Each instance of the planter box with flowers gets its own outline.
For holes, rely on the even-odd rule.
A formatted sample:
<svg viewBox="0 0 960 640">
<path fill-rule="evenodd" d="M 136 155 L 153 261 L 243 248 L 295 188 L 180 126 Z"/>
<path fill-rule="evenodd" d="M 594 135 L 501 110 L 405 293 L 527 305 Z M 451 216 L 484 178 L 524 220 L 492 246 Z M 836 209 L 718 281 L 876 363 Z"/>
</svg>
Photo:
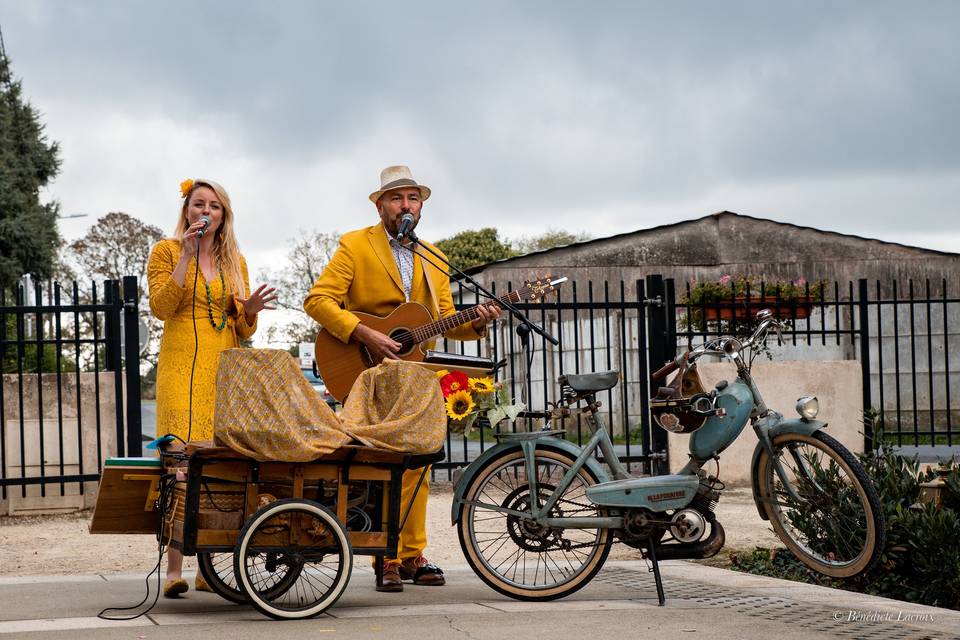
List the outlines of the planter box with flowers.
<svg viewBox="0 0 960 640">
<path fill-rule="evenodd" d="M 788 282 L 761 282 L 749 277 L 724 275 L 719 280 L 696 283 L 683 298 L 681 302 L 685 307 L 680 323 L 684 328 L 694 328 L 701 331 L 706 330 L 708 323 L 718 323 L 722 331 L 749 331 L 749 326 L 758 311 L 766 308 L 771 309 L 776 317 L 786 321 L 808 318 L 814 304 L 823 300 L 826 282 L 822 280 L 811 282 L 801 278 Z"/>
<path fill-rule="evenodd" d="M 513 419 L 525 408 L 522 403 L 512 403 L 509 392 L 501 382 L 496 382 L 490 377 L 470 378 L 461 371 L 439 370 L 436 374 L 443 394 L 448 420 L 448 429 L 454 433 L 470 433 L 478 417 L 484 417 L 492 427 L 506 418 Z"/>
</svg>

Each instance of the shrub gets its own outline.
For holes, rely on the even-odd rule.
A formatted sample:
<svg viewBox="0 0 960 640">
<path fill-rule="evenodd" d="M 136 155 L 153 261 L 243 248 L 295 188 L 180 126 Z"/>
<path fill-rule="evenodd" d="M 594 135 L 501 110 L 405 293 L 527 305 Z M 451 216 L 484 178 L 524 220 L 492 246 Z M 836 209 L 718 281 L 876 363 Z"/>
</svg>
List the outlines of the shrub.
<svg viewBox="0 0 960 640">
<path fill-rule="evenodd" d="M 919 503 L 920 484 L 938 477 L 935 471 L 920 472 L 918 461 L 897 456 L 889 445 L 882 445 L 879 450 L 860 455 L 861 461 L 879 492 L 887 524 L 887 542 L 877 565 L 867 573 L 852 579 L 831 579 L 811 571 L 785 550 L 758 549 L 746 554 L 734 554 L 730 560 L 737 570 L 824 585 L 934 606 L 960 609 L 960 514 L 960 464 L 953 463 L 941 467 L 947 472 L 942 506 Z M 815 535 L 817 530 L 810 530 L 807 535 Z"/>
</svg>

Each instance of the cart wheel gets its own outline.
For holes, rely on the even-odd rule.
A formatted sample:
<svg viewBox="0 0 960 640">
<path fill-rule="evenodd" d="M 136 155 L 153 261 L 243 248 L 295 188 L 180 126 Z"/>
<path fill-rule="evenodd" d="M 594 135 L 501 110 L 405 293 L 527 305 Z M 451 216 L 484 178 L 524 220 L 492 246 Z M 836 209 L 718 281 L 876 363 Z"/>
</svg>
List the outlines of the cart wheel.
<svg viewBox="0 0 960 640">
<path fill-rule="evenodd" d="M 234 572 L 233 553 L 214 553 L 197 553 L 198 568 L 200 573 L 216 594 L 231 602 L 245 605 L 248 601 L 245 595 L 238 587 Z M 272 599 L 286 591 L 296 580 L 302 567 L 296 565 L 291 565 L 282 561 L 276 554 L 268 554 L 265 558 L 265 564 L 273 569 L 272 578 L 263 581 L 264 594 L 267 599 Z"/>
<path fill-rule="evenodd" d="M 247 600 L 243 593 L 237 587 L 234 572 L 233 554 L 229 553 L 197 553 L 198 569 L 200 573 L 216 594 L 229 601 L 239 604 L 245 604 Z"/>
<path fill-rule="evenodd" d="M 278 619 L 300 619 L 316 616 L 334 604 L 346 589 L 352 568 L 352 550 L 346 531 L 338 519 L 329 509 L 313 501 L 293 498 L 273 502 L 257 511 L 245 524 L 240 533 L 234 553 L 234 572 L 240 589 L 252 605 L 263 614 Z"/>
</svg>

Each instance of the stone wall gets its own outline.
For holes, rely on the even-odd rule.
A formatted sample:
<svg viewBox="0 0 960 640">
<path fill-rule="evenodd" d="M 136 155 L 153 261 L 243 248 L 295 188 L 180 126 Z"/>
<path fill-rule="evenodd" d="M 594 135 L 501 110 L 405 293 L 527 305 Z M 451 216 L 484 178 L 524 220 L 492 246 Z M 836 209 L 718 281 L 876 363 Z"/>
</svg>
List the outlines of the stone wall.
<svg viewBox="0 0 960 640">
<path fill-rule="evenodd" d="M 831 282 L 854 283 L 861 278 L 881 282 L 883 293 L 889 293 L 890 285 L 896 279 L 903 287 L 910 278 L 921 288 L 928 278 L 937 288 L 944 277 L 954 285 L 960 275 L 960 255 L 913 247 L 723 212 L 694 220 L 623 234 L 534 253 L 472 269 L 473 275 L 487 285 L 495 283 L 498 290 L 505 290 L 508 281 L 516 288 L 526 280 L 545 273 L 555 276 L 566 276 L 577 283 L 578 299 L 585 300 L 589 281 L 594 283 L 595 295 L 601 298 L 603 282 L 608 281 L 616 288 L 622 279 L 628 288 L 639 279 L 655 273 L 674 279 L 679 290 L 689 281 L 715 280 L 726 274 L 747 275 L 771 281 L 787 281 L 802 277 L 808 280 L 825 279 Z"/>
<path fill-rule="evenodd" d="M 723 212 L 702 218 L 570 245 L 494 263 L 473 270 L 477 278 L 501 292 L 543 274 L 571 278 L 559 289 L 561 302 L 576 302 L 637 301 L 636 281 L 656 273 L 675 280 L 679 302 L 688 282 L 715 280 L 726 274 L 751 276 L 768 281 L 788 281 L 801 277 L 839 283 L 839 290 L 830 292 L 826 299 L 855 300 L 859 297 L 857 282 L 861 277 L 869 281 L 869 299 L 907 299 L 912 279 L 914 299 L 926 299 L 928 291 L 932 299 L 957 299 L 960 292 L 960 254 L 951 254 Z M 887 424 L 898 424 L 902 430 L 946 430 L 948 422 L 955 433 L 960 427 L 960 357 L 950 357 L 960 352 L 960 303 L 905 303 L 869 307 L 871 406 L 883 411 Z M 822 338 L 813 334 L 808 342 L 803 335 L 783 348 L 773 348 L 774 360 L 859 360 L 860 346 L 850 335 Z M 815 309 L 808 326 L 813 330 L 849 332 L 859 326 L 858 309 L 849 305 L 827 306 L 824 314 Z M 605 324 L 600 311 L 592 323 L 601 331 L 594 343 L 603 347 L 597 368 L 606 368 Z M 572 350 L 571 312 L 563 312 L 567 351 Z M 589 324 L 580 313 L 581 337 L 588 336 Z M 626 350 L 627 367 L 637 359 L 630 344 Z M 613 312 L 613 336 L 619 332 L 619 312 Z M 611 357 L 615 368 L 621 368 L 618 351 Z M 581 362 L 589 358 L 589 350 L 581 346 Z M 804 330 L 808 325 L 801 320 L 797 327 Z M 635 326 L 625 329 L 636 335 Z"/>
<path fill-rule="evenodd" d="M 40 386 L 36 374 L 25 374 L 22 378 L 22 404 L 20 378 L 13 374 L 2 375 L 3 412 L 0 421 L 4 458 L 3 476 L 7 478 L 36 477 L 41 476 L 41 428 L 43 447 L 42 473 L 47 476 L 97 474 L 104 458 L 115 455 L 117 450 L 114 372 L 80 373 L 78 390 L 76 374 L 62 374 L 58 385 L 57 374 L 43 374 Z M 92 507 L 96 496 L 97 482 L 81 483 L 52 484 L 26 486 L 25 495 L 19 486 L 8 487 L 5 501 L 0 497 L 0 514 L 46 513 Z M 21 423 L 24 432 L 23 456 L 21 452 Z"/>
</svg>

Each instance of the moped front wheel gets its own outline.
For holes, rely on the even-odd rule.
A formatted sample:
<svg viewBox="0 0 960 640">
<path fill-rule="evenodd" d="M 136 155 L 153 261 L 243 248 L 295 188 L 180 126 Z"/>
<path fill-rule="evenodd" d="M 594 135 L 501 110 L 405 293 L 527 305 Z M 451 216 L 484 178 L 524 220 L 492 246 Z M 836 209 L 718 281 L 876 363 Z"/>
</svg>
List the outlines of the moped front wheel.
<svg viewBox="0 0 960 640">
<path fill-rule="evenodd" d="M 505 513 L 481 505 L 467 503 L 458 524 L 459 541 L 466 559 L 477 575 L 494 590 L 513 598 L 523 600 L 552 600 L 571 594 L 586 585 L 602 567 L 613 542 L 610 529 L 559 529 L 539 525 L 531 519 Z M 465 489 L 464 500 L 502 507 L 517 512 L 529 512 L 532 499 L 523 452 L 517 448 L 489 461 Z M 582 467 L 551 510 L 548 517 L 596 517 L 604 515 L 602 509 L 588 500 L 584 492 L 599 481 L 589 469 Z M 575 460 L 559 452 L 542 450 L 534 454 L 540 506 L 545 504 Z"/>
<path fill-rule="evenodd" d="M 853 577 L 870 569 L 877 561 L 884 545 L 885 525 L 880 502 L 876 490 L 862 466 L 844 446 L 826 433 L 816 432 L 808 436 L 794 433 L 782 434 L 773 439 L 773 450 L 794 495 L 788 489 L 767 452 L 762 452 L 757 466 L 762 505 L 777 535 L 802 563 L 814 570 L 831 577 Z"/>
</svg>

